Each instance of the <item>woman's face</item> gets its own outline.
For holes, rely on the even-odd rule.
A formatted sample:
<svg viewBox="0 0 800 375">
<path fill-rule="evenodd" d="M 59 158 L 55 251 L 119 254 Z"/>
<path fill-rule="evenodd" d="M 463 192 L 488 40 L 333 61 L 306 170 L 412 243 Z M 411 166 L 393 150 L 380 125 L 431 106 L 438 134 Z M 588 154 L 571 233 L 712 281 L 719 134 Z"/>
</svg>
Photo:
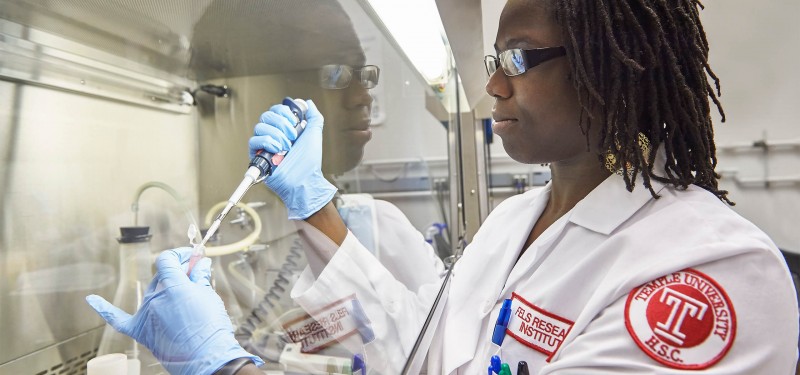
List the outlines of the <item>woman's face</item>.
<svg viewBox="0 0 800 375">
<path fill-rule="evenodd" d="M 487 93 L 495 98 L 493 132 L 502 139 L 505 150 L 514 160 L 524 163 L 555 163 L 586 156 L 587 150 L 586 137 L 581 129 L 581 117 L 582 113 L 577 91 L 570 80 L 570 66 L 566 57 L 562 56 L 547 61 L 528 70 L 519 76 L 507 77 L 500 68 L 491 76 L 486 86 Z M 500 19 L 495 45 L 497 53 L 514 48 L 528 49 L 564 46 L 559 24 L 542 0 L 509 0 L 505 6 Z M 599 129 L 593 129 L 592 133 L 597 133 Z M 586 127 L 586 117 L 582 125 Z"/>
</svg>

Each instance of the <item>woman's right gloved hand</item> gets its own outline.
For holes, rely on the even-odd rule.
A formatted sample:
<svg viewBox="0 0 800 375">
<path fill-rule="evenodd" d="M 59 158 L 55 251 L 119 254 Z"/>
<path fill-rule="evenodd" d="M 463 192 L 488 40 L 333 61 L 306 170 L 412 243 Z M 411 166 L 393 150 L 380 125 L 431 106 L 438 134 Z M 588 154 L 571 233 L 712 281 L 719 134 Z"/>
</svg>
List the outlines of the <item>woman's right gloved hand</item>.
<svg viewBox="0 0 800 375">
<path fill-rule="evenodd" d="M 260 150 L 275 154 L 281 151 L 288 151 L 287 155 L 266 179 L 264 183 L 281 198 L 287 208 L 289 219 L 302 221 L 318 211 L 332 200 L 337 190 L 330 182 L 325 179 L 321 171 L 323 126 L 324 118 L 312 101 L 307 100 L 308 110 L 306 115 L 307 125 L 299 138 L 294 128 L 296 119 L 287 105 L 275 105 L 261 115 L 259 123 L 255 125 L 254 134 L 249 141 L 249 149 L 251 158 Z"/>
</svg>

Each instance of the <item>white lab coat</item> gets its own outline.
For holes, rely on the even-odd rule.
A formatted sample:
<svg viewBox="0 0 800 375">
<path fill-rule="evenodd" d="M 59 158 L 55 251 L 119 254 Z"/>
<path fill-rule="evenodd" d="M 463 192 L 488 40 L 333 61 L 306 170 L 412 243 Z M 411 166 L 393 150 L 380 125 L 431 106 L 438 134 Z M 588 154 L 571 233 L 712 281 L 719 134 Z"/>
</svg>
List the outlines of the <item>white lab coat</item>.
<svg viewBox="0 0 800 375">
<path fill-rule="evenodd" d="M 386 278 L 400 283 L 404 289 L 416 291 L 422 286 L 437 283 L 445 270 L 442 262 L 431 247 L 397 207 L 388 202 L 374 199 L 369 194 L 346 194 L 337 196 L 337 208 L 349 230 L 348 234 L 362 251 L 367 251 L 369 259 L 380 263 L 380 268 L 389 273 Z M 293 310 L 288 314 L 283 314 L 279 321 L 262 321 L 261 329 L 279 324 L 284 334 L 293 342 L 302 342 L 305 352 L 318 356 L 312 361 L 325 363 L 328 357 L 351 357 L 355 353 L 359 353 L 363 343 L 358 335 L 349 334 L 354 322 L 349 321 L 339 328 L 330 321 L 314 325 L 309 315 L 327 315 L 345 308 L 352 311 L 352 297 L 345 294 L 329 294 L 341 298 L 333 298 L 337 303 L 320 310 L 321 305 L 314 305 L 302 311 L 293 306 L 281 306 L 286 310 Z M 315 246 L 322 247 L 327 251 L 335 251 L 335 244 L 321 234 L 316 239 L 303 236 L 302 232 L 317 231 L 306 222 L 296 222 L 299 236 L 287 237 L 294 247 L 304 251 L 311 267 L 316 253 L 309 250 Z M 306 367 L 293 362 L 290 366 L 293 371 L 320 370 L 320 366 L 311 364 Z M 264 339 L 251 339 L 255 351 L 263 350 Z M 303 276 L 312 280 L 310 268 L 306 265 Z M 330 328 L 329 334 L 321 333 L 322 327 Z M 299 362 L 306 360 L 289 356 Z M 333 245 L 333 249 L 328 250 L 328 245 Z"/>
<path fill-rule="evenodd" d="M 612 175 L 541 235 L 517 261 L 522 246 L 546 204 L 550 186 L 507 199 L 490 214 L 456 266 L 448 300 L 428 356 L 427 374 L 485 374 L 490 356 L 498 351 L 490 341 L 502 300 L 516 294 L 541 311 L 571 323 L 568 333 L 552 356 L 506 335 L 500 353 L 515 375 L 517 361 L 526 360 L 531 374 L 661 374 L 686 373 L 654 359 L 657 349 L 647 355 L 645 346 L 638 344 L 626 324 L 646 318 L 626 309 L 629 295 L 640 286 L 661 277 L 684 270 L 700 274 L 720 288 L 735 312 L 735 322 L 726 336 L 731 343 L 694 354 L 703 366 L 696 367 L 698 373 L 731 374 L 792 374 L 797 357 L 798 313 L 794 287 L 778 249 L 764 233 L 741 217 L 710 193 L 693 185 L 684 191 L 654 183 L 654 188 L 662 197 L 655 200 L 640 183 L 633 192 L 628 192 L 621 177 Z M 307 310 L 354 293 L 364 306 L 378 339 L 364 349 L 381 359 L 372 365 L 388 374 L 399 373 L 439 285 L 434 283 L 408 291 L 350 234 L 316 281 L 307 269 L 292 291 L 292 297 Z M 400 246 L 422 240 L 420 235 L 396 238 Z M 434 274 L 435 270 L 416 269 Z"/>
<path fill-rule="evenodd" d="M 435 253 L 431 245 L 426 242 L 422 234 L 416 230 L 402 211 L 390 202 L 374 199 L 369 194 L 345 194 L 340 196 L 342 203 L 338 209 L 350 231 L 362 245 L 368 249 L 393 276 L 410 290 L 416 291 L 423 285 L 437 282 L 444 271 L 444 266 L 441 260 Z"/>
</svg>

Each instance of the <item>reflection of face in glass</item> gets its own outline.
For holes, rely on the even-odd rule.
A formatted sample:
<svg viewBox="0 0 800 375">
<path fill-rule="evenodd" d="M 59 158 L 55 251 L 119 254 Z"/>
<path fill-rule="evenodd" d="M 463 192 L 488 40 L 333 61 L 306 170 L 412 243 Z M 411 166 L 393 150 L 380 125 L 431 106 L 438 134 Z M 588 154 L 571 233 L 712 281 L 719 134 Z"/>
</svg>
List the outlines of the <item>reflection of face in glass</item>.
<svg viewBox="0 0 800 375">
<path fill-rule="evenodd" d="M 340 64 L 333 68 L 329 65 L 320 70 L 320 86 L 324 87 L 321 94 L 322 101 L 319 108 L 325 117 L 325 123 L 323 143 L 323 172 L 327 174 L 340 174 L 352 169 L 358 164 L 363 156 L 364 145 L 371 139 L 372 134 L 369 128 L 370 122 L 372 98 L 369 93 L 368 89 L 377 86 L 379 70 L 374 66 L 368 66 L 361 68 L 354 68 Z M 329 72 L 338 73 L 333 77 L 329 76 Z"/>
<path fill-rule="evenodd" d="M 261 76 L 279 76 L 285 79 L 284 85 L 268 83 L 262 88 L 270 93 L 269 101 L 274 102 L 286 96 L 313 100 L 325 118 L 323 170 L 327 175 L 344 173 L 357 165 L 363 154 L 363 147 L 370 138 L 369 124 L 372 101 L 368 90 L 376 85 L 380 71 L 377 66 L 367 66 L 365 52 L 348 14 L 338 1 L 296 0 L 281 2 L 266 2 L 253 8 L 253 2 L 248 0 L 215 0 L 208 8 L 194 30 L 192 45 L 192 65 L 200 80 L 234 77 L 253 77 L 257 83 Z M 262 94 L 260 86 L 250 97 L 256 98 Z M 270 107 L 264 102 L 262 111 Z"/>
<path fill-rule="evenodd" d="M 362 159 L 365 145 L 371 138 L 370 125 L 372 98 L 368 90 L 378 85 L 380 71 L 379 67 L 372 65 L 363 65 L 363 56 L 360 56 L 349 64 L 326 64 L 315 70 L 293 75 L 291 82 L 297 97 L 313 99 L 325 119 L 323 143 L 323 157 L 322 170 L 327 175 L 338 175 L 353 169 Z"/>
</svg>

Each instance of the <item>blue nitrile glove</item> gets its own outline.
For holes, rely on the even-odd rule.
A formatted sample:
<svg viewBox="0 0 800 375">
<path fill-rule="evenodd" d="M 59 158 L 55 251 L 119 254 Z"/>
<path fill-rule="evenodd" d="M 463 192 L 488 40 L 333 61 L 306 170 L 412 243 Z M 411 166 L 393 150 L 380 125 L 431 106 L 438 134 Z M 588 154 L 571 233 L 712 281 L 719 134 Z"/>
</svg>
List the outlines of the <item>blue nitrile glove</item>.
<svg viewBox="0 0 800 375">
<path fill-rule="evenodd" d="M 108 324 L 118 331 L 132 337 L 150 350 L 170 374 L 193 375 L 206 375 L 211 374 L 233 359 L 245 357 L 252 359 L 257 366 L 264 365 L 262 360 L 244 350 L 235 339 L 232 324 L 221 299 L 210 286 L 211 260 L 205 257 L 195 265 L 189 278 L 187 274 L 188 262 L 192 254 L 192 248 L 186 247 L 162 252 L 156 261 L 157 273 L 149 286 L 138 311 L 132 316 L 116 307 L 98 295 L 88 295 L 86 300 Z"/>
<path fill-rule="evenodd" d="M 254 133 L 249 142 L 250 157 L 252 158 L 259 149 L 274 154 L 284 150 L 289 152 L 264 183 L 281 198 L 287 208 L 289 219 L 294 220 L 306 219 L 330 202 L 337 190 L 330 182 L 325 179 L 321 171 L 323 126 L 324 118 L 312 101 L 308 99 L 307 124 L 299 138 L 293 126 L 296 120 L 289 107 L 277 104 L 261 115 L 259 123 L 255 125 Z"/>
</svg>

